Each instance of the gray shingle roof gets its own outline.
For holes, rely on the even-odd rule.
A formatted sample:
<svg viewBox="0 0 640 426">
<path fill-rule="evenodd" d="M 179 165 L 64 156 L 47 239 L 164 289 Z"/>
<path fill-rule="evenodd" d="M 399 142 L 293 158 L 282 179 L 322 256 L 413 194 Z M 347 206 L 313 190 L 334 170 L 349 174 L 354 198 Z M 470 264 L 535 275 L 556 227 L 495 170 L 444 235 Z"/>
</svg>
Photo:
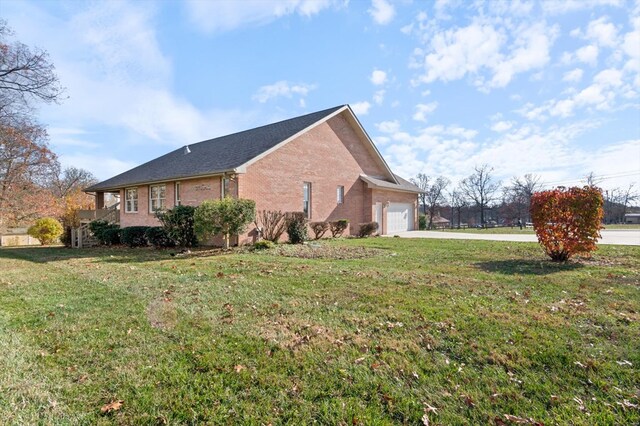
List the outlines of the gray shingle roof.
<svg viewBox="0 0 640 426">
<path fill-rule="evenodd" d="M 137 184 L 219 173 L 232 170 L 244 164 L 301 131 L 335 112 L 345 105 L 336 107 L 279 122 L 189 145 L 190 153 L 186 155 L 184 147 L 175 150 L 109 179 L 85 189 L 88 192 L 121 188 Z"/>
</svg>

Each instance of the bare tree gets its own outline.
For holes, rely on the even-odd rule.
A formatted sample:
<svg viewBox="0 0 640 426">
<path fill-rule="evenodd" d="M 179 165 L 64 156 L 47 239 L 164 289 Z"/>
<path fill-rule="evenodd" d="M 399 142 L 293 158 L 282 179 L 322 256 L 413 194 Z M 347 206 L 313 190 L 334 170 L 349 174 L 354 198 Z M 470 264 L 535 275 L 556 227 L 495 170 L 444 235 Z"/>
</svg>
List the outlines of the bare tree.
<svg viewBox="0 0 640 426">
<path fill-rule="evenodd" d="M 605 195 L 604 206 L 605 213 L 604 218 L 605 223 L 623 222 L 628 208 L 630 204 L 638 199 L 639 195 L 634 189 L 635 184 L 631 183 L 626 189 L 616 188 L 604 191 Z"/>
<path fill-rule="evenodd" d="M 63 89 L 60 85 L 58 78 L 54 72 L 54 66 L 50 63 L 48 53 L 37 48 L 32 51 L 29 47 L 19 42 L 7 40 L 13 35 L 5 20 L 0 20 L 0 118 L 4 123 L 23 122 L 32 115 L 34 101 L 49 103 L 61 100 Z"/>
<path fill-rule="evenodd" d="M 44 212 L 51 203 L 51 193 L 44 190 L 45 184 L 57 162 L 55 154 L 48 149 L 46 142 L 46 133 L 42 127 L 35 125 L 23 125 L 19 127 L 6 126 L 0 123 L 0 225 L 15 224 L 35 217 L 40 212 Z"/>
<path fill-rule="evenodd" d="M 468 205 L 467 200 L 460 189 L 454 189 L 450 194 L 450 201 L 452 209 L 456 209 L 457 215 L 458 224 L 457 228 L 460 229 L 461 221 L 461 210 Z M 453 214 L 452 216 L 452 227 L 453 225 Z"/>
<path fill-rule="evenodd" d="M 430 180 L 431 180 L 429 176 L 420 172 L 415 178 L 411 178 L 410 181 L 419 188 L 422 192 L 418 194 L 419 200 L 423 207 L 423 212 L 426 216 L 427 212 L 427 195 L 429 188 Z"/>
<path fill-rule="evenodd" d="M 445 193 L 445 189 L 451 183 L 448 179 L 440 176 L 436 178 L 434 182 L 429 186 L 425 199 L 426 203 L 425 207 L 428 207 L 429 217 L 429 221 L 427 229 L 433 229 L 433 218 L 436 212 L 437 207 L 442 203 L 446 202 Z"/>
<path fill-rule="evenodd" d="M 637 201 L 640 197 L 637 191 L 634 191 L 635 184 L 631 183 L 621 194 L 620 202 L 623 206 L 623 210 L 621 215 L 622 217 L 622 221 L 624 221 L 624 218 L 627 212 L 627 210 L 631 203 Z"/>
<path fill-rule="evenodd" d="M 474 167 L 475 172 L 460 182 L 460 190 L 465 197 L 474 202 L 480 208 L 480 216 L 482 227 L 485 223 L 485 209 L 490 203 L 496 199 L 496 194 L 500 187 L 500 182 L 494 182 L 492 176 L 493 168 L 486 164 Z"/>
<path fill-rule="evenodd" d="M 53 171 L 49 185 L 53 193 L 56 197 L 63 198 L 74 192 L 80 191 L 98 182 L 97 178 L 90 172 L 84 169 L 73 167 L 68 167 L 62 170 L 59 164 L 56 164 Z"/>
<path fill-rule="evenodd" d="M 504 195 L 505 202 L 512 203 L 516 209 L 518 217 L 526 222 L 529 221 L 529 208 L 532 194 L 542 189 L 541 180 L 540 176 L 533 174 L 526 174 L 521 178 L 513 178 L 510 186 L 504 188 Z"/>
<path fill-rule="evenodd" d="M 587 174 L 584 178 L 585 183 L 587 186 L 594 187 L 598 186 L 602 181 L 602 179 L 597 177 L 593 171 Z"/>
</svg>

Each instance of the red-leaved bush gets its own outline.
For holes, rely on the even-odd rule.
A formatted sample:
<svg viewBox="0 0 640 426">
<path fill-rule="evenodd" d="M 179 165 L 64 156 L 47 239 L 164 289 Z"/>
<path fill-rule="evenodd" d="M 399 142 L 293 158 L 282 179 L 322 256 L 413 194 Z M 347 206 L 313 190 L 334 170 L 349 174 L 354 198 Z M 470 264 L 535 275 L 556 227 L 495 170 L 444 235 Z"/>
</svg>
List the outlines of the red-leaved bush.
<svg viewBox="0 0 640 426">
<path fill-rule="evenodd" d="M 579 253 L 589 253 L 595 250 L 597 240 L 600 236 L 601 223 L 603 216 L 603 199 L 601 190 L 595 187 L 587 186 L 583 187 L 561 188 L 533 193 L 531 200 L 530 211 L 533 224 L 538 240 L 553 261 L 566 261 L 573 255 Z"/>
</svg>

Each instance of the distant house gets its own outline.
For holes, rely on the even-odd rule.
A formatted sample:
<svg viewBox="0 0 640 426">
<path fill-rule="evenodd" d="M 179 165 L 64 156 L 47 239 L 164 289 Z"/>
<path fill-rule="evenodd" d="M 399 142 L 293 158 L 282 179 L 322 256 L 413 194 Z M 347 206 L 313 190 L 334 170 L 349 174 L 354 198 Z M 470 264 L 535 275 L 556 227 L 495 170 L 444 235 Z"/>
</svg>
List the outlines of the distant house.
<svg viewBox="0 0 640 426">
<path fill-rule="evenodd" d="M 97 209 L 104 208 L 105 193 L 118 194 L 121 201 L 119 219 L 121 227 L 137 225 L 159 225 L 153 213 L 159 209 L 167 209 L 180 204 L 196 206 L 205 200 L 217 199 L 226 196 L 254 199 L 257 210 L 303 211 L 310 221 L 330 221 L 344 218 L 350 221 L 349 233 L 356 233 L 361 222 L 378 221 L 382 235 L 417 229 L 417 195 L 421 190 L 392 172 L 348 105 L 344 105 L 245 131 L 185 146 L 102 182 L 85 189 L 86 193 L 95 193 Z M 239 242 L 245 242 L 250 238 L 246 235 L 239 238 Z"/>
<path fill-rule="evenodd" d="M 640 213 L 628 213 L 624 215 L 624 222 L 627 224 L 640 224 Z"/>
<path fill-rule="evenodd" d="M 433 218 L 432 223 L 435 228 L 446 228 L 450 226 L 450 221 L 447 219 L 443 217 L 438 214 L 435 214 Z M 426 221 L 429 222 L 429 218 L 427 217 Z"/>
</svg>

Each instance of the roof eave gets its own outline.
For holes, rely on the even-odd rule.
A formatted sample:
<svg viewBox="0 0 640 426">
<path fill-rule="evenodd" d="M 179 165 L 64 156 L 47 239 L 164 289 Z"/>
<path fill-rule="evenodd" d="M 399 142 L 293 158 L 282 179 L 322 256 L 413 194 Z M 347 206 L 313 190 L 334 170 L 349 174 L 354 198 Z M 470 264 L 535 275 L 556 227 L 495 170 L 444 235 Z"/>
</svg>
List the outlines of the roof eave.
<svg viewBox="0 0 640 426">
<path fill-rule="evenodd" d="M 171 177 L 158 180 L 145 181 L 135 182 L 102 188 L 95 188 L 96 185 L 87 188 L 82 191 L 86 193 L 103 192 L 113 192 L 116 190 L 138 186 L 150 185 L 155 184 L 172 181 L 182 181 L 201 178 L 219 176 L 229 173 L 236 173 L 238 174 L 246 172 L 246 168 L 242 166 L 236 168 L 208 173 L 203 174 L 178 177 Z"/>
<path fill-rule="evenodd" d="M 370 180 L 368 176 L 361 174 L 360 177 L 362 180 L 366 182 L 369 188 L 376 189 L 392 191 L 397 192 L 402 192 L 419 194 L 421 191 L 417 189 L 404 188 L 399 186 L 397 183 L 398 187 L 399 188 L 395 188 L 376 184 L 374 181 Z M 392 181 L 388 183 L 393 184 Z"/>
</svg>

